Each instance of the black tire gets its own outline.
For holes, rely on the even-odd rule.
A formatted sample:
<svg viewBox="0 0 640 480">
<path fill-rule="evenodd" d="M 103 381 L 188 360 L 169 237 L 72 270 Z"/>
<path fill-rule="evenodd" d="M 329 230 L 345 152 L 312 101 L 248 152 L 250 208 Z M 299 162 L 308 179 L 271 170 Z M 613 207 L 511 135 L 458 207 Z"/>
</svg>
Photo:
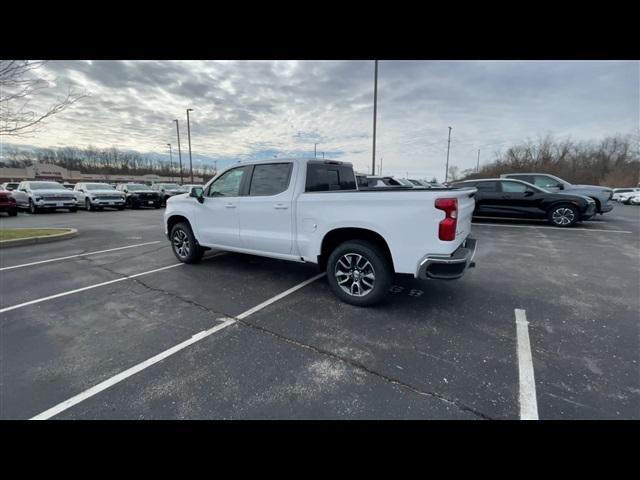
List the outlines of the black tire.
<svg viewBox="0 0 640 480">
<path fill-rule="evenodd" d="M 77 213 L 78 208 L 76 207 L 71 207 L 73 208 L 69 208 L 69 212 L 73 213 Z"/>
<path fill-rule="evenodd" d="M 117 210 L 123 210 L 125 209 L 125 205 L 120 205 L 122 206 L 117 206 Z"/>
<path fill-rule="evenodd" d="M 38 207 L 36 206 L 35 205 L 31 199 L 29 199 L 29 202 L 28 209 L 31 214 L 37 214 L 39 211 Z"/>
<path fill-rule="evenodd" d="M 572 204 L 558 204 L 551 207 L 548 213 L 548 220 L 553 226 L 560 227 L 570 227 L 580 220 L 580 215 L 577 209 Z"/>
<path fill-rule="evenodd" d="M 185 222 L 180 222 L 173 226 L 170 235 L 172 250 L 177 259 L 181 262 L 191 264 L 200 262 L 204 254 L 204 249 L 199 246 L 195 237 L 189 224 Z M 186 247 L 186 251 L 183 248 Z"/>
<path fill-rule="evenodd" d="M 157 209 L 161 208 L 162 206 L 162 204 L 160 203 L 154 203 L 154 208 Z"/>
<path fill-rule="evenodd" d="M 87 211 L 91 211 L 92 210 L 92 206 L 90 201 L 87 197 L 85 200 L 85 208 Z"/>
<path fill-rule="evenodd" d="M 16 209 L 11 209 L 13 210 L 9 210 L 8 213 L 9 216 L 14 217 L 18 215 L 18 210 Z"/>
<path fill-rule="evenodd" d="M 372 305 L 382 300 L 387 294 L 392 284 L 393 274 L 392 265 L 379 247 L 369 242 L 360 240 L 351 240 L 343 243 L 336 247 L 328 258 L 326 271 L 329 286 L 334 294 L 345 303 L 363 307 Z M 338 272 L 346 272 L 343 276 Z M 369 277 L 373 273 L 373 280 Z"/>
<path fill-rule="evenodd" d="M 139 203 L 132 201 L 131 202 L 131 209 L 139 209 L 140 207 Z"/>
</svg>

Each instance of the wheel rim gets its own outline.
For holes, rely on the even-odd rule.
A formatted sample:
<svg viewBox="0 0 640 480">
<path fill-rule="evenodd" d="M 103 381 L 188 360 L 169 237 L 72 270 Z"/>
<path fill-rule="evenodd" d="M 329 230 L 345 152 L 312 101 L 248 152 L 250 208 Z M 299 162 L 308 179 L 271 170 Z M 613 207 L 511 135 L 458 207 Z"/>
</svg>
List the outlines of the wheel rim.
<svg viewBox="0 0 640 480">
<path fill-rule="evenodd" d="M 173 246 L 174 250 L 180 258 L 185 258 L 189 256 L 190 250 L 190 244 L 189 239 L 186 233 L 183 230 L 179 229 L 174 232 L 173 237 Z"/>
<path fill-rule="evenodd" d="M 573 210 L 565 207 L 561 207 L 553 211 L 552 218 L 554 223 L 560 225 L 567 225 L 572 223 L 575 218 L 575 214 Z"/>
<path fill-rule="evenodd" d="M 339 258 L 334 269 L 334 275 L 338 284 L 343 291 L 351 296 L 362 297 L 368 294 L 373 290 L 375 283 L 375 271 L 370 261 L 360 254 L 354 253 L 346 253 Z"/>
<path fill-rule="evenodd" d="M 30 213 L 35 213 L 35 206 L 31 200 L 29 202 L 29 207 Z"/>
</svg>

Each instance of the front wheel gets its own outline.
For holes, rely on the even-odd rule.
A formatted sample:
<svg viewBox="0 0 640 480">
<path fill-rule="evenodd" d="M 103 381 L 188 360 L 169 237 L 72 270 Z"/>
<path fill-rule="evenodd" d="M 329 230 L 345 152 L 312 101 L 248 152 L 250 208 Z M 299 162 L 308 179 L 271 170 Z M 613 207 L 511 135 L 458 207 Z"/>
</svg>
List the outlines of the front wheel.
<svg viewBox="0 0 640 480">
<path fill-rule="evenodd" d="M 89 199 L 85 199 L 85 208 L 87 211 L 91 211 L 92 209 L 92 205 Z"/>
<path fill-rule="evenodd" d="M 553 206 L 548 213 L 548 218 L 551 224 L 557 227 L 569 227 L 574 225 L 579 219 L 579 214 L 577 210 L 574 206 L 567 204 Z"/>
<path fill-rule="evenodd" d="M 29 211 L 31 214 L 35 214 L 38 213 L 39 210 L 38 209 L 35 205 L 31 199 L 29 199 Z"/>
<path fill-rule="evenodd" d="M 204 249 L 199 246 L 191 229 L 188 223 L 181 222 L 176 224 L 171 230 L 170 236 L 173 253 L 182 263 L 198 263 L 201 259 L 204 253 Z"/>
<path fill-rule="evenodd" d="M 9 216 L 14 217 L 18 215 L 18 210 L 16 209 L 11 209 L 13 210 L 9 210 L 8 213 Z"/>
<path fill-rule="evenodd" d="M 327 272 L 328 284 L 335 295 L 343 301 L 350 304 L 363 307 L 373 305 L 385 297 L 392 283 L 393 271 L 390 263 L 379 247 L 366 241 L 354 240 L 340 244 L 330 255 L 327 262 Z"/>
</svg>

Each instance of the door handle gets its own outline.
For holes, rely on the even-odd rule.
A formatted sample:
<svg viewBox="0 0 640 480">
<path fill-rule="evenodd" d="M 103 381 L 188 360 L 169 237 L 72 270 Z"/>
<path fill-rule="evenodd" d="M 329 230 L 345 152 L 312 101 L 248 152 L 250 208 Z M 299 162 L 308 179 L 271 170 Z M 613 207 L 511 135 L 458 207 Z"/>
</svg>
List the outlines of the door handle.
<svg viewBox="0 0 640 480">
<path fill-rule="evenodd" d="M 286 209 L 289 207 L 285 204 L 281 203 L 278 203 L 274 205 L 275 210 L 276 209 Z"/>
<path fill-rule="evenodd" d="M 227 204 L 225 204 L 225 208 L 236 208 L 236 205 L 229 203 Z"/>
</svg>

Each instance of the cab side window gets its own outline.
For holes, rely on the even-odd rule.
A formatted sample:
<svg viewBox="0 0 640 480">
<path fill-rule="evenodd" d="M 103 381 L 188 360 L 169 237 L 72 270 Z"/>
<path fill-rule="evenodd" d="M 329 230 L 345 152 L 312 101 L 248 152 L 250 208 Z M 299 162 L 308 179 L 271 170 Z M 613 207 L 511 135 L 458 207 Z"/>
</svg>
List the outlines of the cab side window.
<svg viewBox="0 0 640 480">
<path fill-rule="evenodd" d="M 261 164 L 255 165 L 249 189 L 249 196 L 272 196 L 286 191 L 289 185 L 292 167 L 292 163 L 281 163 L 277 164 Z"/>
<path fill-rule="evenodd" d="M 533 182 L 529 182 L 532 183 L 536 186 L 545 188 L 546 187 L 557 187 L 559 186 L 559 182 L 550 177 L 549 177 L 541 175 L 537 176 L 533 176 Z"/>
<path fill-rule="evenodd" d="M 210 185 L 207 196 L 212 197 L 217 197 L 221 196 L 228 197 L 235 197 L 240 195 L 240 189 L 245 175 L 246 167 L 240 167 L 231 170 L 225 173 Z"/>
<path fill-rule="evenodd" d="M 475 186 L 478 190 L 480 192 L 493 193 L 498 192 L 498 182 L 492 181 L 488 182 L 479 182 L 475 184 Z"/>
</svg>

